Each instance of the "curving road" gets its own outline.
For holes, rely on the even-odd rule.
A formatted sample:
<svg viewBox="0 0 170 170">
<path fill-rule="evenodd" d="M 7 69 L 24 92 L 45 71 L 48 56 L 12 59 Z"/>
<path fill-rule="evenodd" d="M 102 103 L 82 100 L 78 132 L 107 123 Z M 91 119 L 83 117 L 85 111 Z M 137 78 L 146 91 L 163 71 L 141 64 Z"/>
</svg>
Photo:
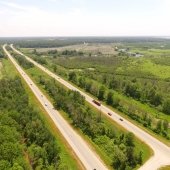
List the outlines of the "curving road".
<svg viewBox="0 0 170 170">
<path fill-rule="evenodd" d="M 106 166 L 103 163 L 97 155 L 92 151 L 88 145 L 73 129 L 67 122 L 60 114 L 57 110 L 55 110 L 53 106 L 49 100 L 44 96 L 43 96 L 41 91 L 39 89 L 29 77 L 17 63 L 6 49 L 6 45 L 4 45 L 3 48 L 8 57 L 12 62 L 17 69 L 18 71 L 29 86 L 37 98 L 43 106 L 55 124 L 62 134 L 74 151 L 84 166 L 87 170 L 95 170 L 93 169 L 100 170 L 107 170 Z"/>
<path fill-rule="evenodd" d="M 112 110 L 105 106 L 104 105 L 98 106 L 92 102 L 93 100 L 93 98 L 88 95 L 72 85 L 63 79 L 47 69 L 38 63 L 33 60 L 14 48 L 12 44 L 11 47 L 16 53 L 17 53 L 23 56 L 29 61 L 55 79 L 59 82 L 64 85 L 68 88 L 79 92 L 84 96 L 87 102 L 88 102 L 99 110 L 103 113 L 110 117 L 113 120 L 122 126 L 129 131 L 133 133 L 140 139 L 150 146 L 154 152 L 154 154 L 144 165 L 140 167 L 140 170 L 156 170 L 162 166 L 166 165 L 170 165 L 170 147 L 169 147 L 152 136 L 143 130 L 136 126 L 132 123 L 122 117 L 118 114 L 112 111 Z M 111 113 L 111 116 L 108 115 L 108 113 Z"/>
</svg>

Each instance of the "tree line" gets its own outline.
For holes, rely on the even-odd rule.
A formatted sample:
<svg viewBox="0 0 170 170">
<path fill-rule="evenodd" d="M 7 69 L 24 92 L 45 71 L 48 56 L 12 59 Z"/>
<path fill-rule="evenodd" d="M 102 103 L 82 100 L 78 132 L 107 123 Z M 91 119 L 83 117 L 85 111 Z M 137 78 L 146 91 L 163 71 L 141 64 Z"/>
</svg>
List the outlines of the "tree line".
<svg viewBox="0 0 170 170">
<path fill-rule="evenodd" d="M 115 91 L 119 92 L 128 97 L 130 97 L 141 102 L 141 103 L 145 103 L 165 113 L 166 114 L 170 114 L 170 107 L 169 109 L 168 104 L 170 101 L 170 96 L 168 92 L 169 92 L 169 82 L 160 82 L 157 80 L 152 80 L 154 81 L 144 79 L 140 80 L 136 78 L 130 78 L 129 76 L 128 80 L 126 77 L 113 75 L 105 74 L 91 73 L 87 72 L 89 73 L 83 73 L 84 76 L 90 79 L 92 79 L 102 83 L 104 86 Z"/>
<path fill-rule="evenodd" d="M 35 49 L 32 51 L 32 55 L 33 54 L 38 56 L 47 55 L 54 58 L 62 56 L 63 57 L 64 56 L 68 57 L 67 56 L 71 57 L 74 56 L 81 56 L 85 54 L 81 51 L 73 50 L 66 50 L 68 49 L 61 51 L 56 50 L 58 49 L 51 50 L 44 52 L 40 52 Z"/>
<path fill-rule="evenodd" d="M 105 102 L 109 105 L 115 108 L 128 115 L 128 116 L 144 125 L 144 126 L 149 128 L 156 133 L 157 133 L 163 136 L 168 139 L 170 139 L 169 130 L 169 124 L 167 120 L 160 120 L 155 118 L 149 114 L 149 113 L 138 106 L 135 103 L 133 104 L 129 102 L 125 99 L 121 97 L 112 89 L 114 89 L 118 86 L 117 83 L 113 82 L 113 79 L 107 81 L 109 81 L 108 88 L 103 82 L 103 85 L 98 83 L 99 82 L 94 81 L 96 78 L 93 77 L 93 80 L 89 77 L 85 77 L 84 74 L 78 74 L 74 72 L 70 72 L 68 75 L 68 80 L 74 83 L 78 86 L 84 89 L 96 97 L 100 100 Z M 143 89 L 143 93 L 137 89 L 136 81 L 132 81 L 131 84 L 125 82 L 123 83 L 124 87 L 122 91 L 124 92 L 121 92 L 125 94 L 128 96 L 133 96 L 135 99 L 141 95 L 142 96 L 148 96 L 148 100 L 150 99 L 149 103 L 150 102 L 155 105 L 158 105 L 161 99 L 161 98 L 154 89 L 155 88 L 149 88 Z M 165 100 L 162 107 L 163 107 L 163 111 L 167 114 L 169 114 L 170 108 L 170 100 Z M 147 95 L 146 94 L 145 92 L 147 92 Z"/>
<path fill-rule="evenodd" d="M 35 67 L 34 66 L 34 64 L 25 59 L 25 57 L 15 54 L 16 55 L 12 55 L 16 57 L 14 58 L 18 61 L 19 65 L 20 65 L 24 68 L 27 69 Z"/>
</svg>

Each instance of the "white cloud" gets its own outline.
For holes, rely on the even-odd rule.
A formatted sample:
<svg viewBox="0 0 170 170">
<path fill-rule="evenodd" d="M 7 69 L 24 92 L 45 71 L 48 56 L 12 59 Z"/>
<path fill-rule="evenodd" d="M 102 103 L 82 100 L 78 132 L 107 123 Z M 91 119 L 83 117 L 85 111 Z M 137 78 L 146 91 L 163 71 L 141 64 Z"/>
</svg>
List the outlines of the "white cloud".
<svg viewBox="0 0 170 170">
<path fill-rule="evenodd" d="M 93 14 L 88 11 L 88 9 L 81 7 L 82 8 L 75 6 L 70 8 L 69 10 L 60 12 L 58 11 L 48 11 L 40 9 L 39 7 L 27 5 L 21 5 L 13 2 L 5 1 L 0 1 L 0 22 L 1 20 L 0 29 L 0 36 L 62 36 L 73 35 L 108 35 L 149 35 L 168 34 L 170 29 L 170 24 L 168 20 L 170 16 L 170 0 L 159 0 L 164 1 L 154 14 L 158 15 L 145 16 L 147 15 L 135 15 L 132 17 L 126 17 L 125 13 L 120 16 L 109 13 L 110 14 L 101 13 L 99 17 L 95 12 Z M 63 1 L 61 0 L 47 0 L 50 1 Z M 77 2 L 79 0 L 71 0 Z M 81 0 L 80 3 L 85 1 Z"/>
</svg>

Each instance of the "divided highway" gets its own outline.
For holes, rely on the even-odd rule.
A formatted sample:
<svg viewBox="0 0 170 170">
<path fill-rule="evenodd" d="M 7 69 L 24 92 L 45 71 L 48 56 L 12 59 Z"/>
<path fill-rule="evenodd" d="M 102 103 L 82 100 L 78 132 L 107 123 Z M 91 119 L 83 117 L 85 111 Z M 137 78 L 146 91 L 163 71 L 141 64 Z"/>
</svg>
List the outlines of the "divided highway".
<svg viewBox="0 0 170 170">
<path fill-rule="evenodd" d="M 109 112 L 110 114 L 110 116 L 109 117 L 116 122 L 129 131 L 133 133 L 140 139 L 150 146 L 154 152 L 154 154 L 141 168 L 140 166 L 140 170 L 156 170 L 162 166 L 169 165 L 170 165 L 170 147 L 169 147 L 158 140 L 143 130 L 136 126 L 132 123 L 122 117 L 118 114 L 114 112 L 110 109 L 107 107 L 103 105 L 99 106 L 94 103 L 93 101 L 94 99 L 74 86 L 69 83 L 46 68 L 33 60 L 14 48 L 12 44 L 11 47 L 16 53 L 17 53 L 23 56 L 29 61 L 42 70 L 52 77 L 65 86 L 70 89 L 73 90 L 80 92 L 85 98 L 87 102 L 88 102 L 99 110 L 104 114 L 108 115 Z"/>
<path fill-rule="evenodd" d="M 60 114 L 57 110 L 55 110 L 53 106 L 49 100 L 45 97 L 39 89 L 29 77 L 17 63 L 6 49 L 6 46 L 8 45 L 4 45 L 3 48 L 4 51 L 17 69 L 23 78 L 45 109 L 55 124 L 71 147 L 84 166 L 86 170 L 95 170 L 93 169 L 100 170 L 106 170 L 107 168 L 96 154 L 95 152 L 91 150 L 87 143 L 79 136 L 67 122 Z"/>
</svg>

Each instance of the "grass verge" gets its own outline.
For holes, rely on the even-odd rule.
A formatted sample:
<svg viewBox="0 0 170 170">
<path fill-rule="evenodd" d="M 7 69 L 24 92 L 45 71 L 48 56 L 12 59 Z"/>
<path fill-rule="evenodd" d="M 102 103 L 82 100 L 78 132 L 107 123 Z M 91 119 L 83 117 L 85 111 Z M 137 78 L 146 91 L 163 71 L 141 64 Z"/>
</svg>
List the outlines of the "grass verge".
<svg viewBox="0 0 170 170">
<path fill-rule="evenodd" d="M 170 170 L 170 164 L 169 166 L 165 166 L 160 168 L 159 170 Z"/>
</svg>

